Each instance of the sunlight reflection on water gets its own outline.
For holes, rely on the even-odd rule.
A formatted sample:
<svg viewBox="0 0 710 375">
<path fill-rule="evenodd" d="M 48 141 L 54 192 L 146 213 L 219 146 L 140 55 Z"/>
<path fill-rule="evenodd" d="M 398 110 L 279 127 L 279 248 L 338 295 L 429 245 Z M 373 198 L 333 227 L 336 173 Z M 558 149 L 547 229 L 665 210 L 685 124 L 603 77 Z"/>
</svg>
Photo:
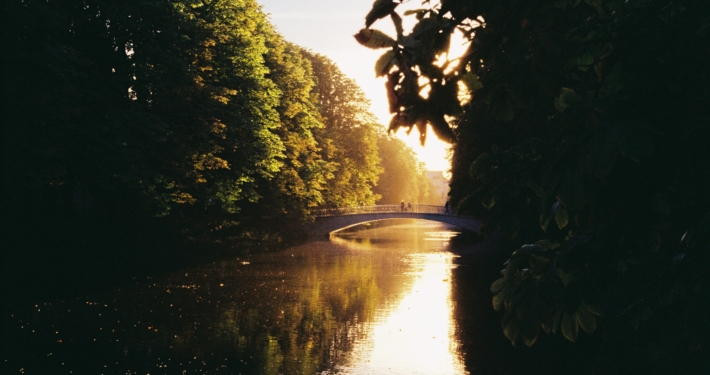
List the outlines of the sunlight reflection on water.
<svg viewBox="0 0 710 375">
<path fill-rule="evenodd" d="M 346 232 L 327 241 L 314 241 L 282 251 L 195 265 L 175 272 L 138 279 L 131 285 L 95 295 L 55 300 L 19 307 L 7 319 L 5 326 L 11 345 L 0 361 L 0 373 L 83 374 L 209 373 L 214 374 L 431 374 L 454 375 L 467 374 L 453 316 L 452 286 L 457 280 L 451 275 L 457 261 L 449 251 L 449 240 L 455 234 L 448 225 L 418 221 L 402 221 L 371 226 L 368 230 Z"/>
<path fill-rule="evenodd" d="M 457 340 L 454 336 L 455 324 L 453 320 L 450 280 L 454 255 L 445 251 L 449 240 L 457 232 L 445 231 L 425 231 L 424 241 L 440 242 L 438 244 L 426 243 L 421 247 L 410 249 L 413 253 L 407 256 L 412 268 L 409 273 L 414 279 L 409 292 L 397 303 L 382 309 L 377 314 L 366 340 L 356 343 L 351 354 L 351 360 L 349 364 L 326 373 L 345 374 L 469 374 L 465 369 Z M 364 231 L 359 236 L 367 236 L 369 231 Z M 425 228 L 433 224 L 419 223 Z M 405 230 L 400 227 L 395 230 Z"/>
</svg>

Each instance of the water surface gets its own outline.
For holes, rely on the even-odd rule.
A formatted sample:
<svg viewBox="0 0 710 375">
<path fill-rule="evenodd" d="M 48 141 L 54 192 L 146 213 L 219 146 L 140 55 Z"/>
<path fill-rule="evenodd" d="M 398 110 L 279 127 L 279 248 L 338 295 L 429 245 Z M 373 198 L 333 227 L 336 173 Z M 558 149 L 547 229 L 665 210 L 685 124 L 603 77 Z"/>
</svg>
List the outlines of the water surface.
<svg viewBox="0 0 710 375">
<path fill-rule="evenodd" d="M 452 271 L 456 266 L 456 256 L 449 252 L 449 238 L 456 234 L 456 229 L 447 225 L 422 221 L 403 221 L 396 224 L 342 234 L 327 241 L 316 241 L 275 253 L 257 255 L 192 267 L 159 277 L 138 279 L 129 287 L 107 293 L 18 307 L 3 319 L 11 343 L 1 358 L 7 373 L 52 374 L 466 374 L 452 298 Z"/>
</svg>

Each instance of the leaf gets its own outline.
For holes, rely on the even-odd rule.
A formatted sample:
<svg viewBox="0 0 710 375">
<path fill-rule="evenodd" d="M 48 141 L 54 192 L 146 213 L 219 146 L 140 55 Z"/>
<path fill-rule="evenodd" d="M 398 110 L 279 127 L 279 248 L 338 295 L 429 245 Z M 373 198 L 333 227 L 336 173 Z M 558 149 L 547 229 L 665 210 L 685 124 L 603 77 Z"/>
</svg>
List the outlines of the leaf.
<svg viewBox="0 0 710 375">
<path fill-rule="evenodd" d="M 416 39 L 421 39 L 422 35 L 434 30 L 437 35 L 440 23 L 436 18 L 428 17 L 429 18 L 424 18 L 419 21 L 413 28 L 410 35 Z"/>
<path fill-rule="evenodd" d="M 470 176 L 475 179 L 489 171 L 491 165 L 490 158 L 491 160 L 490 154 L 484 152 L 479 156 L 477 158 L 471 165 L 469 170 Z"/>
<path fill-rule="evenodd" d="M 388 100 L 389 108 L 389 113 L 397 113 L 400 107 L 399 102 L 399 98 L 395 89 L 400 77 L 399 72 L 395 72 L 388 75 L 386 85 L 386 91 Z M 396 130 L 396 125 L 394 129 L 392 127 L 392 122 L 391 121 L 389 130 Z"/>
<path fill-rule="evenodd" d="M 533 190 L 538 197 L 542 198 L 544 194 L 543 189 L 537 184 L 531 180 L 528 180 L 526 184 L 529 187 Z"/>
<path fill-rule="evenodd" d="M 378 59 L 375 64 L 375 69 L 376 77 L 384 76 L 389 72 L 390 64 L 395 55 L 395 51 L 390 50 L 381 55 Z"/>
<path fill-rule="evenodd" d="M 443 112 L 443 114 L 448 115 L 456 116 L 461 114 L 461 109 L 459 101 L 457 100 L 458 86 L 455 81 L 452 81 L 447 84 L 435 83 L 430 83 L 431 90 L 429 94 L 428 102 L 436 108 L 437 108 L 437 112 Z"/>
<path fill-rule="evenodd" d="M 385 17 L 394 11 L 394 9 L 400 4 L 395 2 L 392 0 L 376 0 L 373 5 L 372 8 L 365 18 L 365 24 L 368 29 L 377 20 Z"/>
<path fill-rule="evenodd" d="M 523 316 L 522 323 L 520 326 L 520 332 L 524 343 L 529 347 L 533 345 L 536 341 L 539 335 L 540 331 L 540 322 L 529 314 L 526 314 Z"/>
<path fill-rule="evenodd" d="M 490 289 L 493 294 L 495 294 L 499 293 L 506 284 L 507 283 L 507 279 L 505 278 L 501 278 L 497 280 L 491 285 L 491 289 Z"/>
<path fill-rule="evenodd" d="M 428 115 L 428 121 L 434 133 L 440 140 L 450 144 L 456 141 L 456 137 L 451 128 L 445 119 L 443 115 Z M 424 144 L 422 141 L 422 145 Z"/>
<path fill-rule="evenodd" d="M 591 67 L 595 60 L 594 56 L 591 52 L 587 52 L 577 58 L 576 62 L 578 69 L 583 70 L 581 71 L 586 71 Z"/>
<path fill-rule="evenodd" d="M 554 243 L 548 240 L 541 240 L 535 243 L 542 248 L 541 249 L 543 250 L 550 250 L 554 249 L 559 248 L 560 244 L 558 243 Z"/>
<path fill-rule="evenodd" d="M 552 323 L 551 330 L 553 333 L 557 333 L 558 328 L 560 325 L 563 313 L 563 310 L 560 308 L 555 311 L 553 316 L 552 319 Z"/>
<path fill-rule="evenodd" d="M 568 313 L 564 312 L 562 317 L 561 326 L 562 333 L 565 338 L 572 342 L 575 342 L 578 336 L 578 329 L 579 329 L 577 321 L 574 316 Z"/>
<path fill-rule="evenodd" d="M 567 108 L 574 105 L 582 102 L 582 99 L 578 96 L 574 90 L 568 88 L 562 87 L 560 93 L 558 97 L 554 99 L 554 104 L 556 109 L 561 112 Z"/>
<path fill-rule="evenodd" d="M 408 16 L 413 14 L 418 15 L 427 12 L 427 10 L 425 9 L 410 9 L 412 10 L 408 10 L 403 13 L 404 16 Z"/>
<path fill-rule="evenodd" d="M 510 302 L 511 296 L 514 296 L 517 288 L 513 283 L 513 282 L 509 280 L 509 281 L 505 286 L 496 296 L 500 297 L 500 303 L 507 308 Z"/>
<path fill-rule="evenodd" d="M 571 275 L 565 272 L 558 268 L 555 271 L 556 274 L 563 284 L 565 286 L 567 286 L 568 285 L 571 278 Z"/>
<path fill-rule="evenodd" d="M 500 311 L 504 301 L 503 294 L 501 293 L 495 294 L 492 300 L 492 305 L 495 311 Z"/>
<path fill-rule="evenodd" d="M 519 320 L 514 317 L 512 317 L 509 321 L 507 325 L 505 326 L 504 331 L 505 336 L 509 339 L 514 346 L 518 339 L 520 334 L 520 330 L 519 328 L 520 324 Z"/>
<path fill-rule="evenodd" d="M 563 229 L 564 228 L 568 225 L 569 219 L 568 215 L 567 210 L 565 207 L 561 207 L 555 214 L 555 222 L 556 222 L 559 229 Z"/>
<path fill-rule="evenodd" d="M 475 93 L 477 91 L 483 87 L 482 83 L 480 81 L 479 76 L 471 72 L 468 72 L 462 76 L 461 79 L 464 84 L 471 94 Z"/>
<path fill-rule="evenodd" d="M 395 27 L 396 32 L 398 40 L 403 37 L 404 29 L 403 31 L 402 18 L 396 12 L 392 11 L 390 14 L 390 18 L 391 18 Z"/>
<path fill-rule="evenodd" d="M 513 257 L 506 266 L 504 273 L 504 277 L 510 277 L 516 273 L 519 270 L 528 266 L 529 262 L 527 257 Z"/>
<path fill-rule="evenodd" d="M 496 197 L 491 195 L 488 200 L 481 200 L 481 204 L 488 210 L 490 210 L 496 203 Z"/>
<path fill-rule="evenodd" d="M 530 257 L 530 262 L 531 268 L 538 270 L 538 272 L 545 270 L 548 265 L 550 264 L 550 260 L 549 259 L 542 256 L 536 254 L 532 254 Z"/>
<path fill-rule="evenodd" d="M 582 305 L 580 305 L 575 315 L 576 320 L 579 325 L 584 331 L 588 333 L 592 333 L 596 328 L 596 321 L 594 315 Z"/>
<path fill-rule="evenodd" d="M 355 39 L 362 45 L 369 48 L 374 49 L 384 48 L 396 46 L 396 41 L 384 33 L 378 30 L 372 29 L 361 29 L 358 33 L 354 35 Z"/>
</svg>

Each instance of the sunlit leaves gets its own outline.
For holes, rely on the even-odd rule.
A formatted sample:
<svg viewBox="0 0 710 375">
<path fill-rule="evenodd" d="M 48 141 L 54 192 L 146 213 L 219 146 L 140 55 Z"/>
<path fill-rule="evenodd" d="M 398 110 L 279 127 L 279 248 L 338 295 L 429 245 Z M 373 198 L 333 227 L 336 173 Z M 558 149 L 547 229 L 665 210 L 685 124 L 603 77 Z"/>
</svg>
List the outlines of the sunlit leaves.
<svg viewBox="0 0 710 375">
<path fill-rule="evenodd" d="M 398 138 L 387 134 L 378 134 L 378 152 L 383 171 L 378 180 L 377 185 L 373 188 L 373 192 L 382 196 L 377 204 L 399 204 L 402 199 L 408 202 L 423 204 L 441 204 L 440 197 L 436 196 L 430 181 L 426 174 L 424 166 L 418 161 L 415 152 Z"/>
<path fill-rule="evenodd" d="M 339 207 L 374 204 L 377 198 L 372 189 L 381 171 L 377 149 L 377 125 L 374 121 L 374 117 L 369 111 L 366 98 L 355 82 L 345 76 L 332 61 L 323 56 L 303 51 L 304 55 L 311 63 L 317 84 L 314 91 L 318 94 L 316 103 L 325 128 L 313 132 L 319 144 L 322 159 L 333 164 L 333 178 L 327 181 L 323 192 L 325 204 Z"/>
</svg>

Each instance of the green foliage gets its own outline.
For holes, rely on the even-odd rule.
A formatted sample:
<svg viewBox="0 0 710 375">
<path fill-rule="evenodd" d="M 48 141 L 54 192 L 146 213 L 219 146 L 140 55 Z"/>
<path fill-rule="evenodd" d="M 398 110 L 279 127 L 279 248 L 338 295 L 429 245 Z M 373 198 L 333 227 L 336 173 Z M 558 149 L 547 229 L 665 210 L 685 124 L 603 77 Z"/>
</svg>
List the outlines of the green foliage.
<svg viewBox="0 0 710 375">
<path fill-rule="evenodd" d="M 397 31 L 396 44 L 378 61 L 377 74 L 387 74 L 390 111 L 395 114 L 390 128 L 420 126 L 429 121 L 440 138 L 455 139 L 452 166 L 451 198 L 460 212 L 483 218 L 483 233 L 500 231 L 521 248 L 511 255 L 502 279 L 493 285 L 495 307 L 505 310 L 502 330 L 511 341 L 534 345 L 541 331 L 556 333 L 570 341 L 581 340 L 586 332 L 599 333 L 605 349 L 595 355 L 617 358 L 584 371 L 589 373 L 674 372 L 704 368 L 702 357 L 707 354 L 710 310 L 703 287 L 708 281 L 708 237 L 696 238 L 692 249 L 683 243 L 684 234 L 707 230 L 710 154 L 706 145 L 710 137 L 710 28 L 710 2 L 693 0 L 583 1 L 447 0 L 410 13 L 417 23 L 409 34 L 401 30 L 401 18 L 393 9 L 372 19 L 390 16 Z M 470 41 L 460 60 L 439 62 L 455 29 Z M 458 82 L 468 89 L 470 98 L 459 107 Z M 560 245 L 557 251 L 535 248 L 541 239 Z"/>
<path fill-rule="evenodd" d="M 378 125 L 369 110 L 369 103 L 364 94 L 354 81 L 343 74 L 332 61 L 321 55 L 306 51 L 302 51 L 304 57 L 311 62 L 316 83 L 314 94 L 314 100 L 324 127 L 312 131 L 320 147 L 320 157 L 332 167 L 333 178 L 327 181 L 323 192 L 325 205 L 339 207 L 366 205 L 373 205 L 378 197 L 372 190 L 381 172 L 380 161 L 377 150 Z"/>
<path fill-rule="evenodd" d="M 433 188 L 427 176 L 424 164 L 419 162 L 413 150 L 402 141 L 389 134 L 379 133 L 377 142 L 381 164 L 383 171 L 380 176 L 377 185 L 373 188 L 373 192 L 381 197 L 376 203 L 381 204 L 399 204 L 402 200 L 418 204 L 441 204 L 441 202 L 435 202 L 431 195 Z"/>
<path fill-rule="evenodd" d="M 272 30 L 266 43 L 270 50 L 266 56 L 269 76 L 277 85 L 280 91 L 280 102 L 278 108 L 281 126 L 274 131 L 284 143 L 284 154 L 279 172 L 269 179 L 263 179 L 260 183 L 260 195 L 262 199 L 255 209 L 262 213 L 282 215 L 286 214 L 307 215 L 308 209 L 324 203 L 323 191 L 336 166 L 334 162 L 325 162 L 319 153 L 319 146 L 313 134 L 314 130 L 324 128 L 318 110 L 312 98 L 315 82 L 310 62 L 302 56 L 300 47 L 284 41 L 279 35 Z"/>
<path fill-rule="evenodd" d="M 3 100 L 8 104 L 6 133 L 4 137 L 4 208 L 16 228 L 46 227 L 50 237 L 71 227 L 80 238 L 90 225 L 101 226 L 110 237 L 116 221 L 140 228 L 148 223 L 184 239 L 226 243 L 239 234 L 244 217 L 291 215 L 296 218 L 306 218 L 309 208 L 326 205 L 373 204 L 377 197 L 371 191 L 379 175 L 376 126 L 363 95 L 352 81 L 346 80 L 331 61 L 301 50 L 278 35 L 255 0 L 167 1 L 163 0 L 111 2 L 102 0 L 50 2 L 13 0 L 4 5 L 3 35 L 7 35 L 3 64 Z"/>
</svg>

